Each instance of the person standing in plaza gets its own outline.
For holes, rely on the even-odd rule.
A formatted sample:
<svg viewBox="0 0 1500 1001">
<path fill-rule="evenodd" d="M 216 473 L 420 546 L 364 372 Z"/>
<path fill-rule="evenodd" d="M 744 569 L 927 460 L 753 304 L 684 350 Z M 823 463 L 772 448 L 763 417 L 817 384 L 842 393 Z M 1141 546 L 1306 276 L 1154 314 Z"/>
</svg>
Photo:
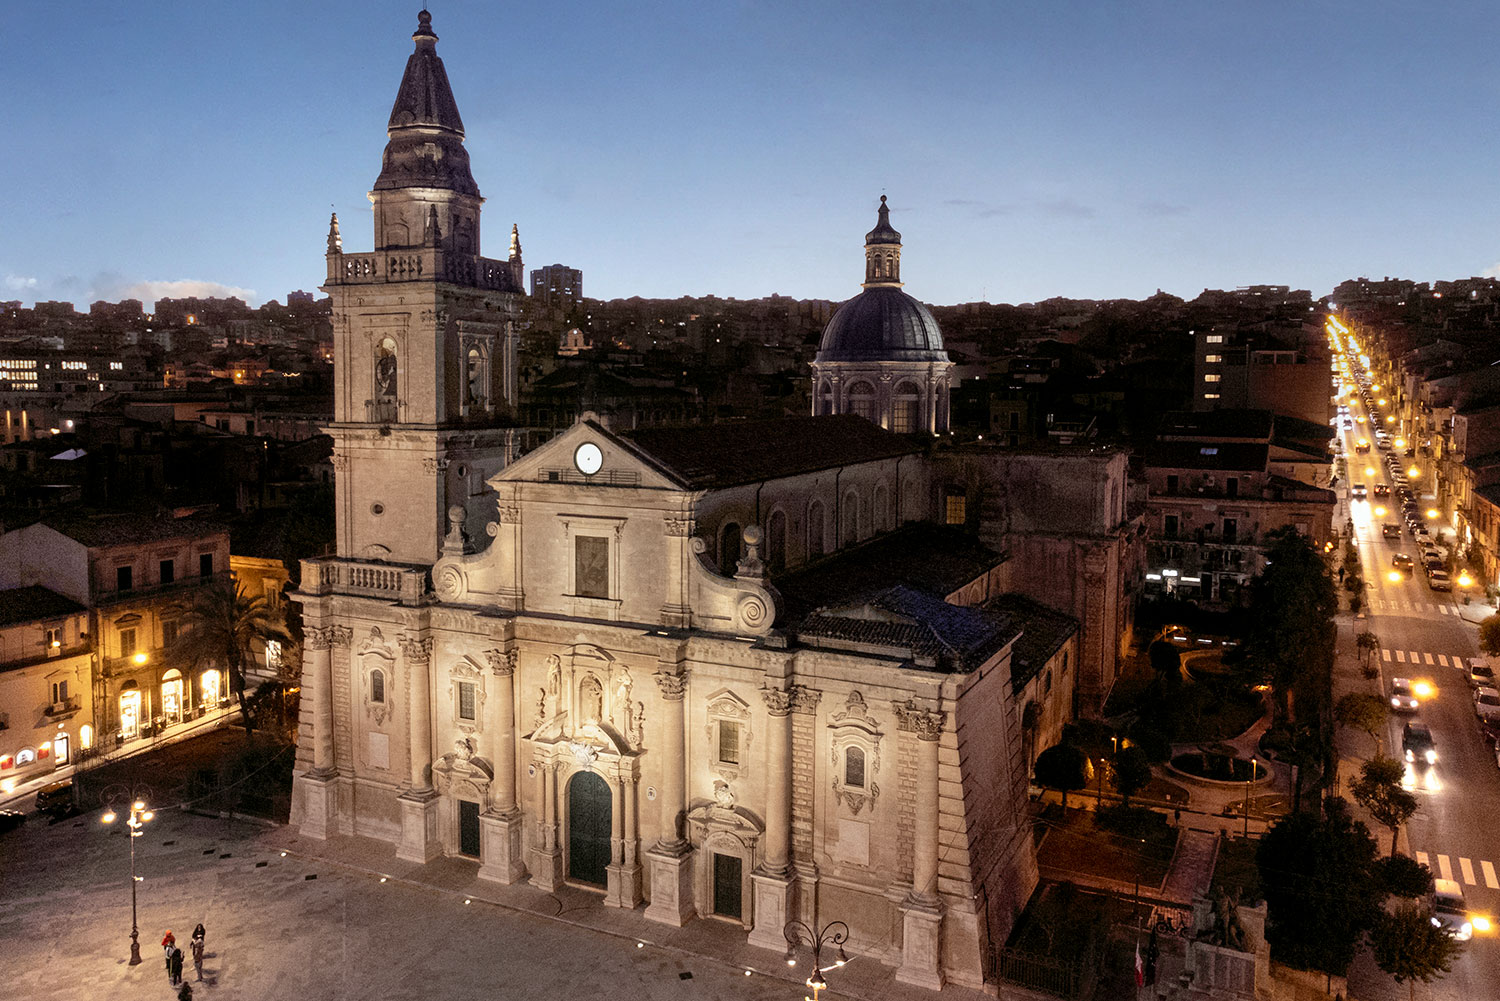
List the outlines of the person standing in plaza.
<svg viewBox="0 0 1500 1001">
<path fill-rule="evenodd" d="M 171 976 L 171 961 L 173 949 L 175 948 L 175 937 L 172 931 L 168 929 L 162 941 L 162 945 L 164 956 L 165 968 L 170 982 Z"/>
<path fill-rule="evenodd" d="M 183 952 L 175 944 L 171 946 L 168 961 L 172 986 L 180 986 L 183 966 Z"/>
<path fill-rule="evenodd" d="M 206 934 L 203 924 L 199 923 L 194 930 L 190 944 L 191 957 L 196 971 L 196 979 L 202 982 L 203 963 L 205 951 L 205 942 Z"/>
</svg>

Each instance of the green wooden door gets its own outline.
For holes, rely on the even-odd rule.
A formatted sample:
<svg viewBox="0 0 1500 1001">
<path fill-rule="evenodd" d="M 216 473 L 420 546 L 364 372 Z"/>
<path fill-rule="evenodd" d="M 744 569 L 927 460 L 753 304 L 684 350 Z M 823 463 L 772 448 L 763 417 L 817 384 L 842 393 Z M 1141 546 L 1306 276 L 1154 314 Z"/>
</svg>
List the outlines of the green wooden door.
<svg viewBox="0 0 1500 1001">
<path fill-rule="evenodd" d="M 568 875 L 573 880 L 603 886 L 607 882 L 606 869 L 611 860 L 611 791 L 604 779 L 592 772 L 581 772 L 569 783 L 569 842 Z"/>
<path fill-rule="evenodd" d="M 481 856 L 481 848 L 479 814 L 479 803 L 458 800 L 459 835 L 459 849 L 462 854 L 476 858 Z"/>
<path fill-rule="evenodd" d="M 713 905 L 714 915 L 742 919 L 742 863 L 740 857 L 714 853 L 713 858 Z"/>
</svg>

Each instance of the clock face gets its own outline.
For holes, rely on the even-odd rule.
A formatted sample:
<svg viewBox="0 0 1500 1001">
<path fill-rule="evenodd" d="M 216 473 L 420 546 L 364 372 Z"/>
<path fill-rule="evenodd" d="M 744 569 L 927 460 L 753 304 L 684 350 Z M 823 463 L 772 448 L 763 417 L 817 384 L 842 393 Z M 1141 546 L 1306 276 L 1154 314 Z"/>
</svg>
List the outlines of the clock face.
<svg viewBox="0 0 1500 1001">
<path fill-rule="evenodd" d="M 583 475 L 590 476 L 598 472 L 602 465 L 602 454 L 600 448 L 592 442 L 586 442 L 578 447 L 574 456 L 575 465 Z"/>
</svg>

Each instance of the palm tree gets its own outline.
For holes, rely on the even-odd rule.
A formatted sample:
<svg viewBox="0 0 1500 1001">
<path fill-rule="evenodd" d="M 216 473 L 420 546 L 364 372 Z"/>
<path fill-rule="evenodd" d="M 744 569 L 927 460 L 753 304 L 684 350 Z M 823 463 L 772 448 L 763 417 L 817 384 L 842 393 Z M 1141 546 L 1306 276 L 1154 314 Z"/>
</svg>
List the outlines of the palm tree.
<svg viewBox="0 0 1500 1001">
<path fill-rule="evenodd" d="M 1359 633 L 1356 639 L 1356 646 L 1368 666 L 1370 656 L 1381 648 L 1380 640 L 1376 634 L 1369 630 Z"/>
<path fill-rule="evenodd" d="M 245 667 L 255 659 L 251 643 L 256 640 L 290 642 L 292 638 L 285 625 L 283 613 L 272 606 L 265 596 L 250 597 L 234 581 L 211 586 L 199 592 L 184 617 L 185 630 L 181 634 L 171 653 L 194 666 L 207 663 L 220 665 L 227 670 L 232 688 L 238 698 L 247 740 L 251 736 L 252 724 L 249 706 L 245 696 Z"/>
</svg>

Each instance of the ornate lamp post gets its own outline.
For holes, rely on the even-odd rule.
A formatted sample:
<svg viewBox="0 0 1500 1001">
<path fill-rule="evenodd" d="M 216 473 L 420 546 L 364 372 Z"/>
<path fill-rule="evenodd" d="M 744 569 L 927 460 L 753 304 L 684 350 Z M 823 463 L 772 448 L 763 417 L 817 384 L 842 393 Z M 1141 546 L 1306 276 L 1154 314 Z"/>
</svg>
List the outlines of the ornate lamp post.
<svg viewBox="0 0 1500 1001">
<path fill-rule="evenodd" d="M 146 808 L 145 800 L 133 798 L 126 823 L 129 829 L 130 841 L 130 864 L 132 915 L 131 941 L 129 965 L 137 965 L 142 962 L 139 948 L 138 933 L 136 884 L 139 880 L 135 872 L 135 856 L 134 839 L 144 835 L 143 826 L 154 818 L 153 812 Z M 111 806 L 101 817 L 102 823 L 112 823 L 118 818 L 115 809 Z"/>
<path fill-rule="evenodd" d="M 849 930 L 846 924 L 840 921 L 831 922 L 815 933 L 807 924 L 793 919 L 784 927 L 784 937 L 788 944 L 785 960 L 789 967 L 797 964 L 796 951 L 799 944 L 813 950 L 813 969 L 805 984 L 813 989 L 813 995 L 804 1001 L 818 1001 L 819 992 L 828 988 L 827 982 L 822 975 L 821 951 L 826 945 L 836 948 L 833 966 L 843 967 L 849 961 L 842 944 L 848 940 Z"/>
</svg>

